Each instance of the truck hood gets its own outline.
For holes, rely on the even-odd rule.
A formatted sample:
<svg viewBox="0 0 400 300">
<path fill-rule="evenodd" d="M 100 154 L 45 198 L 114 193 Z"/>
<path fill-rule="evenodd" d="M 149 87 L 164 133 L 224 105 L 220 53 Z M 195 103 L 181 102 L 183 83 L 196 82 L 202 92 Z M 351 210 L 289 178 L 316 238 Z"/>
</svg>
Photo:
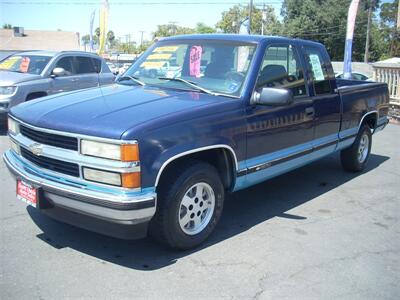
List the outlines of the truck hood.
<svg viewBox="0 0 400 300">
<path fill-rule="evenodd" d="M 225 101 L 235 101 L 231 99 L 193 92 L 159 89 L 151 87 L 128 86 L 113 84 L 113 85 L 44 97 L 21 104 L 12 108 L 10 114 L 24 122 L 37 127 L 114 139 L 121 139 L 124 132 L 137 126 L 149 122 L 153 124 L 159 118 L 178 113 L 187 112 L 193 113 L 198 107 L 219 104 Z"/>
<path fill-rule="evenodd" d="M 39 75 L 32 74 L 26 73 L 22 73 L 16 72 L 4 71 L 0 70 L 0 86 L 8 86 L 27 81 L 36 80 L 34 79 L 39 79 L 42 77 Z"/>
</svg>

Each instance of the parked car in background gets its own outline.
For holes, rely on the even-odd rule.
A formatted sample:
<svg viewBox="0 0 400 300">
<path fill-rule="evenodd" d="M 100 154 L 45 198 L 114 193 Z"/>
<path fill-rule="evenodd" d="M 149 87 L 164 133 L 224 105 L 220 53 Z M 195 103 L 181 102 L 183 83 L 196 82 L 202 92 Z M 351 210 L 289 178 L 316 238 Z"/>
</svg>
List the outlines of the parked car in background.
<svg viewBox="0 0 400 300">
<path fill-rule="evenodd" d="M 88 88 L 113 83 L 115 78 L 107 65 L 103 59 L 95 54 L 85 52 L 75 51 L 49 52 L 51 51 L 32 51 L 30 52 L 21 52 L 10 56 L 0 62 L 0 130 L 6 127 L 7 114 L 10 108 L 20 103 L 41 97 L 58 93 Z"/>
<path fill-rule="evenodd" d="M 114 63 L 110 62 L 106 62 L 106 63 L 110 70 L 114 75 L 118 75 L 119 73 L 119 67 Z"/>
<path fill-rule="evenodd" d="M 131 65 L 131 63 L 123 63 L 119 68 L 118 74 L 122 74 L 126 72 L 126 71 Z"/>
<path fill-rule="evenodd" d="M 356 72 L 352 72 L 351 75 L 351 79 L 354 80 L 367 81 L 371 81 L 373 80 L 366 75 L 362 73 Z M 344 74 L 342 73 L 337 73 L 336 72 L 335 77 L 339 79 L 344 79 Z"/>
</svg>

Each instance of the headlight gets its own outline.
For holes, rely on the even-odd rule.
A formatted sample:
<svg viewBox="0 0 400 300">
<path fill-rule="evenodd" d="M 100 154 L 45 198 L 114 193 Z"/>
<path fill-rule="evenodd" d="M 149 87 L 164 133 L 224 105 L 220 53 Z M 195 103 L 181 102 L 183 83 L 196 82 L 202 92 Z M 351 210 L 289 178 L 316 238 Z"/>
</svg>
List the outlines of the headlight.
<svg viewBox="0 0 400 300">
<path fill-rule="evenodd" d="M 119 186 L 121 186 L 121 175 L 118 173 L 103 171 L 87 168 L 83 168 L 83 175 L 86 180 L 97 182 L 114 185 Z"/>
<path fill-rule="evenodd" d="M 125 161 L 138 161 L 139 157 L 138 144 L 121 144 L 123 145 L 116 144 L 112 144 L 87 140 L 81 140 L 81 154 L 85 155 L 98 157 L 116 160 Z"/>
<path fill-rule="evenodd" d="M 0 86 L 0 95 L 11 95 L 15 93 L 16 89 L 16 87 L 14 86 Z"/>
<path fill-rule="evenodd" d="M 17 122 L 11 118 L 9 116 L 8 121 L 8 131 L 13 134 L 14 134 L 14 135 L 19 133 L 19 127 L 18 122 Z"/>
<path fill-rule="evenodd" d="M 140 173 L 137 172 L 133 173 L 121 173 L 123 174 L 113 172 L 105 171 L 94 169 L 83 167 L 83 176 L 85 180 L 97 182 L 117 186 L 121 186 L 127 188 L 136 188 L 140 187 Z"/>
</svg>

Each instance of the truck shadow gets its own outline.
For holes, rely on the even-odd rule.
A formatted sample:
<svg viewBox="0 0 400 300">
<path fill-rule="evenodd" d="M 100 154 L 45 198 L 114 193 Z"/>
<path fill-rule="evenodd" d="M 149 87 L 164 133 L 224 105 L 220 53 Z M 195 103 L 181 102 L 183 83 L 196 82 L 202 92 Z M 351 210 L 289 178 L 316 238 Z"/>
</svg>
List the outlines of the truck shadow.
<svg viewBox="0 0 400 300">
<path fill-rule="evenodd" d="M 307 216 L 295 215 L 286 212 L 296 207 L 316 198 L 345 183 L 374 169 L 390 158 L 386 156 L 371 154 L 367 169 L 362 173 L 350 173 L 342 170 L 340 164 L 338 155 L 336 154 L 253 187 L 227 196 L 222 218 L 214 233 L 206 243 L 195 249 L 187 251 L 176 251 L 168 249 L 154 242 L 150 238 L 134 241 L 120 240 L 94 233 L 62 223 L 56 221 L 42 214 L 32 207 L 27 208 L 28 212 L 32 219 L 42 231 L 37 237 L 54 247 L 58 249 L 67 247 L 98 259 L 99 263 L 106 264 L 110 263 L 139 270 L 155 270 L 173 264 L 178 260 L 193 253 L 212 246 L 248 230 L 252 227 L 276 217 L 285 218 L 289 224 L 294 220 L 299 221 L 307 219 Z"/>
</svg>

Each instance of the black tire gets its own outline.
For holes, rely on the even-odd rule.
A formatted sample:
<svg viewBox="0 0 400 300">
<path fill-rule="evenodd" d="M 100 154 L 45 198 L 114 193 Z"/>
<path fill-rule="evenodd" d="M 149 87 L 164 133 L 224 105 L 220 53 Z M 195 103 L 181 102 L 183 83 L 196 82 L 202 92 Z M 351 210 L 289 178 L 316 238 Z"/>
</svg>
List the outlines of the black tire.
<svg viewBox="0 0 400 300">
<path fill-rule="evenodd" d="M 363 170 L 367 164 L 370 154 L 372 142 L 372 136 L 370 127 L 367 124 L 362 125 L 354 142 L 351 147 L 345 149 L 341 151 L 341 163 L 343 168 L 347 171 L 355 172 L 359 172 Z M 362 139 L 364 136 L 368 138 L 368 145 L 369 146 L 365 147 L 366 151 L 366 155 L 360 156 L 359 155 L 360 146 Z"/>
<path fill-rule="evenodd" d="M 157 211 L 150 223 L 149 231 L 150 235 L 158 241 L 172 248 L 184 250 L 192 248 L 197 246 L 206 240 L 213 231 L 217 224 L 222 214 L 224 198 L 224 189 L 221 180 L 217 171 L 213 166 L 203 162 L 191 160 L 169 171 L 167 175 L 163 178 L 158 192 Z M 180 224 L 181 202 L 183 198 L 195 184 L 205 184 L 212 188 L 215 197 L 213 212 L 211 209 L 207 219 L 210 218 L 206 226 L 198 234 L 189 234 L 185 233 Z M 201 208 L 197 211 L 192 207 L 193 210 L 190 216 L 192 218 L 193 213 L 199 213 Z M 187 225 L 192 224 L 190 220 Z M 189 214 L 189 209 L 185 212 Z"/>
</svg>

